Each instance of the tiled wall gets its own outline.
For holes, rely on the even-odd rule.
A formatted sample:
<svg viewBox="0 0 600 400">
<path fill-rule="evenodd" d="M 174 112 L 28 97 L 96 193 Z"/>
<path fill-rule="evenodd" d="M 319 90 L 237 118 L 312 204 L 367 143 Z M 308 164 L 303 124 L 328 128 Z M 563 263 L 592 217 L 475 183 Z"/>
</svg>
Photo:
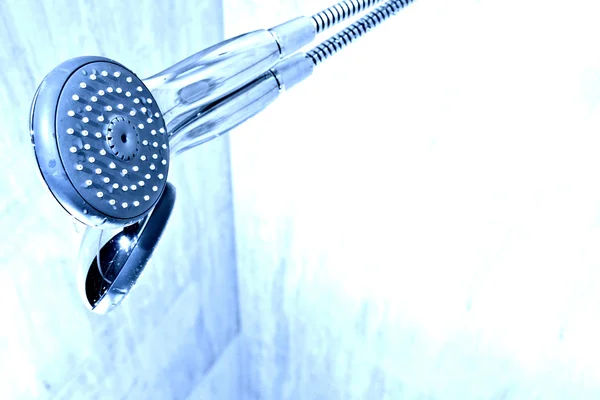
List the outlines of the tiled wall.
<svg viewBox="0 0 600 400">
<path fill-rule="evenodd" d="M 86 311 L 79 297 L 74 262 L 80 236 L 71 220 L 46 191 L 37 175 L 28 133 L 29 106 L 36 88 L 46 73 L 63 60 L 80 55 L 103 55 L 121 62 L 144 77 L 222 39 L 222 9 L 219 1 L 56 1 L 0 1 L 0 118 L 2 122 L 0 154 L 4 171 L 0 175 L 0 361 L 0 399 L 103 399 L 114 398 L 143 399 L 168 399 L 231 398 L 239 383 L 236 370 L 222 365 L 236 365 L 234 358 L 220 359 L 239 330 L 228 142 L 225 138 L 177 158 L 171 167 L 170 180 L 176 187 L 178 196 L 172 219 L 152 261 L 123 305 L 109 315 L 101 317 Z M 225 385 L 215 384 L 214 379 L 229 382 Z"/>
<path fill-rule="evenodd" d="M 236 235 L 246 396 L 252 399 L 491 399 L 591 399 L 600 397 L 598 299 L 600 251 L 599 221 L 600 121 L 600 52 L 596 51 L 600 29 L 596 19 L 598 9 L 592 2 L 436 0 L 421 0 L 317 69 L 311 80 L 293 89 L 273 107 L 231 134 Z M 257 1 L 225 0 L 225 36 L 260 27 L 268 27 L 300 14 L 308 14 L 332 3 L 325 0 L 268 3 Z"/>
</svg>

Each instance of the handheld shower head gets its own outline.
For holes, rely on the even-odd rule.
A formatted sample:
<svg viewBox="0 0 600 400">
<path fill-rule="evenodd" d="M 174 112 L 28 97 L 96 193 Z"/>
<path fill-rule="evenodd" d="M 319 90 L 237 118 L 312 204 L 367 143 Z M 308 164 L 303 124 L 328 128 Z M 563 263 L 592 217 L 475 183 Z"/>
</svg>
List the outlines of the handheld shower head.
<svg viewBox="0 0 600 400">
<path fill-rule="evenodd" d="M 267 30 L 257 30 L 217 44 L 143 80 L 121 64 L 103 57 L 79 57 L 62 63 L 47 75 L 36 92 L 31 109 L 30 135 L 39 169 L 46 184 L 55 198 L 70 215 L 88 226 L 81 245 L 79 265 L 84 272 L 83 296 L 87 306 L 98 313 L 105 313 L 115 308 L 127 294 L 145 267 L 165 227 L 175 200 L 174 188 L 167 182 L 170 160 L 178 154 L 222 135 L 260 112 L 276 100 L 281 93 L 309 77 L 315 67 L 408 5 L 414 0 L 389 0 L 367 15 L 307 53 L 296 52 L 313 41 L 317 34 L 382 1 L 378 0 L 344 0 L 311 18 L 300 17 Z"/>
<path fill-rule="evenodd" d="M 118 227 L 129 225 L 142 219 L 156 204 L 165 188 L 169 165 L 169 144 L 164 120 L 154 98 L 143 82 L 131 71 L 117 62 L 102 57 L 80 57 L 62 63 L 48 74 L 39 86 L 32 105 L 30 121 L 31 140 L 42 177 L 54 196 L 66 211 L 79 221 L 89 226 Z"/>
</svg>

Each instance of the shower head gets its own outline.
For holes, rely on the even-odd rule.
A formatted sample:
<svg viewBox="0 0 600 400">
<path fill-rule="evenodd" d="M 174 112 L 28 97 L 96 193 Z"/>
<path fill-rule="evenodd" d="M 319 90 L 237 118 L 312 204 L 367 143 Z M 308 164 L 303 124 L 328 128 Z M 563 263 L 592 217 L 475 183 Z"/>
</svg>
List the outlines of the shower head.
<svg viewBox="0 0 600 400">
<path fill-rule="evenodd" d="M 164 230 L 175 200 L 175 189 L 167 182 L 170 160 L 178 154 L 222 135 L 260 112 L 277 99 L 280 93 L 294 86 L 311 75 L 315 67 L 408 5 L 414 0 L 390 0 L 307 53 L 297 52 L 315 39 L 317 34 L 384 0 L 343 0 L 311 18 L 300 17 L 266 30 L 257 30 L 214 45 L 144 80 L 119 63 L 103 57 L 79 57 L 60 64 L 45 77 L 34 96 L 30 118 L 30 135 L 41 176 L 55 198 L 70 215 L 88 226 L 80 250 L 79 266 L 83 274 L 83 297 L 87 306 L 95 312 L 105 313 L 115 308 L 129 292 L 143 270 Z"/>
<path fill-rule="evenodd" d="M 79 57 L 62 63 L 48 74 L 39 86 L 31 108 L 30 127 L 31 139 L 41 175 L 49 189 L 64 209 L 81 222 L 89 226 L 122 227 L 140 220 L 155 206 L 165 188 L 169 165 L 169 145 L 164 119 L 152 94 L 145 85 L 133 72 L 117 62 L 101 57 Z"/>
</svg>

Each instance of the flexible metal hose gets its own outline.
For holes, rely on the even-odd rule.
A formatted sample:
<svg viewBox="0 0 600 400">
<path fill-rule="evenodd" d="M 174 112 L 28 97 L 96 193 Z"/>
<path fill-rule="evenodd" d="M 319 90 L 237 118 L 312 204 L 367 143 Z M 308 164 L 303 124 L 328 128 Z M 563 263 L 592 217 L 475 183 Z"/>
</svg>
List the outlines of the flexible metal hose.
<svg viewBox="0 0 600 400">
<path fill-rule="evenodd" d="M 383 0 L 344 0 L 316 14 L 311 17 L 316 27 L 316 32 L 317 34 L 359 13 L 364 10 L 369 8 L 381 2 Z"/>
<path fill-rule="evenodd" d="M 414 1 L 415 0 L 390 0 L 367 15 L 332 37 L 315 47 L 306 54 L 307 58 L 311 59 L 315 66 L 317 66 L 326 59 L 330 57 L 386 20 Z"/>
</svg>

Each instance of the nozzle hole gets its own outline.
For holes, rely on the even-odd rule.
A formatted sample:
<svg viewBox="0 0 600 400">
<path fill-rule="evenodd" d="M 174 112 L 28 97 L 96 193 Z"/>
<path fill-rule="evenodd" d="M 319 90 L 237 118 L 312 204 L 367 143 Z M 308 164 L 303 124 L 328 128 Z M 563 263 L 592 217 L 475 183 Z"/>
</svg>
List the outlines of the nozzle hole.
<svg viewBox="0 0 600 400">
<path fill-rule="evenodd" d="M 125 133 L 121 135 L 121 139 L 122 143 L 127 143 L 127 136 Z"/>
</svg>

